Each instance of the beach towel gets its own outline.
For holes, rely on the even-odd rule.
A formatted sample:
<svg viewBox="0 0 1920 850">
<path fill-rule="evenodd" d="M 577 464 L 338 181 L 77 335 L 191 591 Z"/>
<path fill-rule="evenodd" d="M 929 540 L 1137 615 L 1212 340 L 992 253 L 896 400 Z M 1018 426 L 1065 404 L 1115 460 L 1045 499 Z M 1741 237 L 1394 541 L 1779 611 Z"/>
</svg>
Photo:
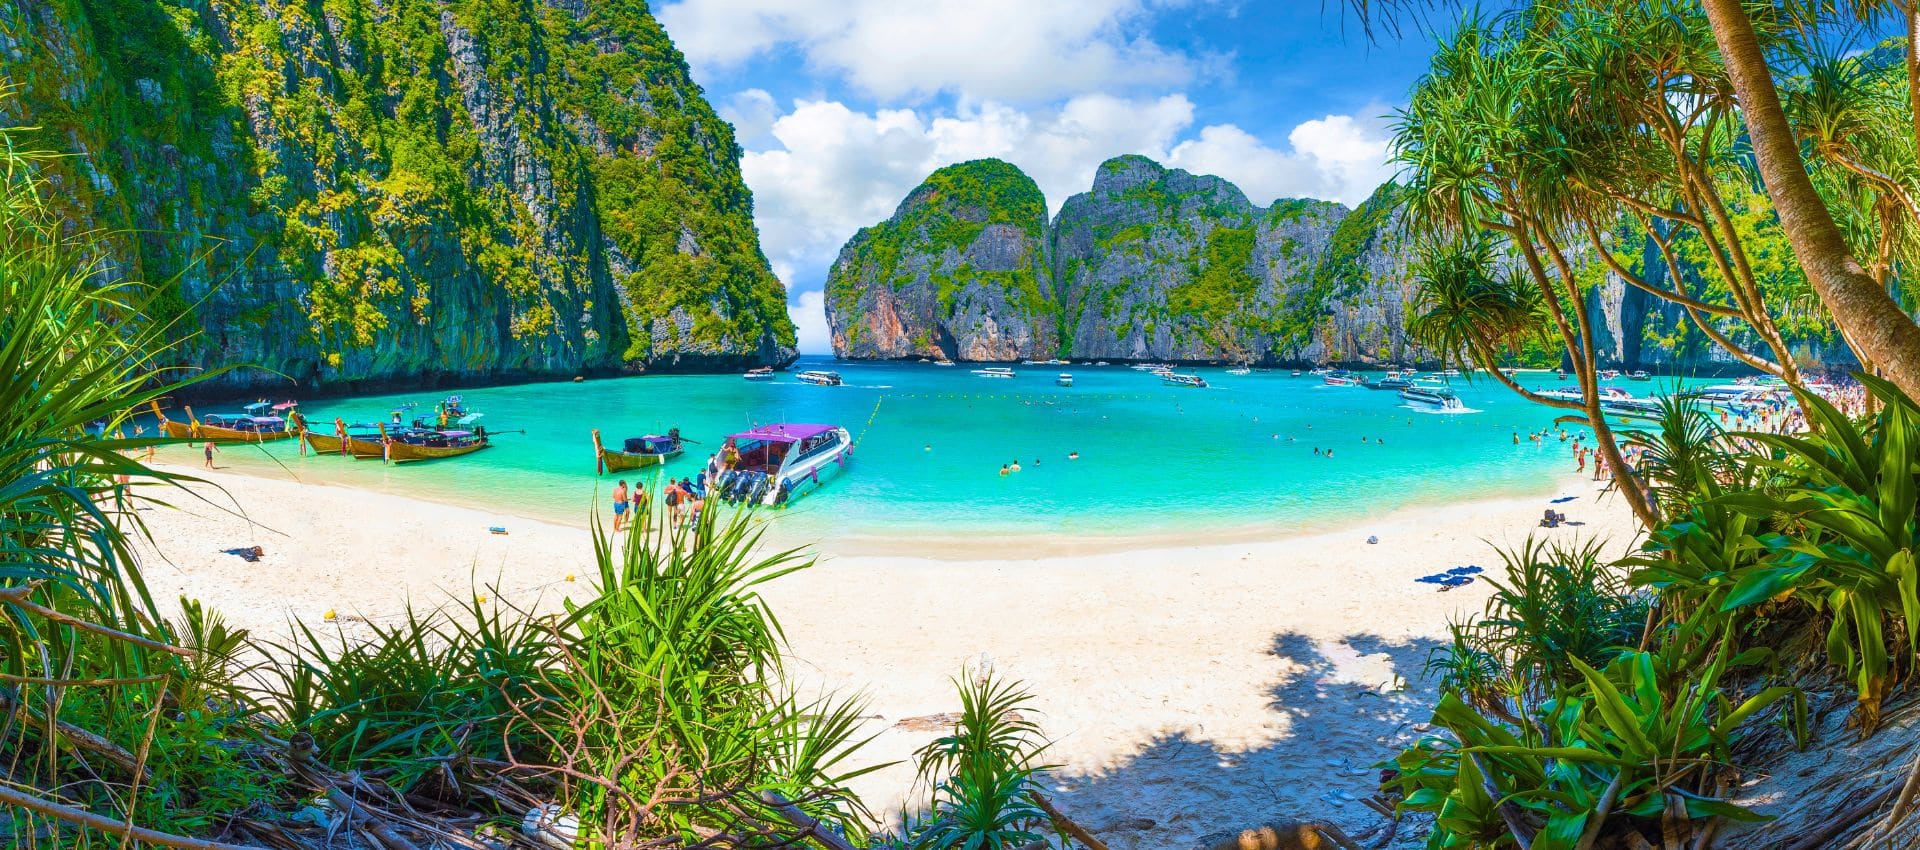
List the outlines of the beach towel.
<svg viewBox="0 0 1920 850">
<path fill-rule="evenodd" d="M 1478 574 L 1484 572 L 1483 568 L 1477 565 L 1469 565 L 1467 566 L 1453 568 L 1447 571 L 1448 574 L 1459 576 Z"/>
<path fill-rule="evenodd" d="M 1475 582 L 1475 577 L 1468 575 L 1462 575 L 1460 576 L 1452 576 L 1443 581 L 1439 582 L 1439 591 L 1446 591 Z"/>
<path fill-rule="evenodd" d="M 1566 496 L 1550 500 L 1550 504 L 1554 504 L 1563 503 L 1577 499 L 1577 496 Z"/>
</svg>

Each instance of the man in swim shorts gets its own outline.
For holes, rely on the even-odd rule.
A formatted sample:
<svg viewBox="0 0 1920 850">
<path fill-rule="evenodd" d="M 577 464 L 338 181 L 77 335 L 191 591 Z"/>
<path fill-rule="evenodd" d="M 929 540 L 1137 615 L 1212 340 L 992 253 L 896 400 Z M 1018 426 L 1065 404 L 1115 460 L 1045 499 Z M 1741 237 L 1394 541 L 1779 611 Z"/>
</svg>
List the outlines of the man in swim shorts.
<svg viewBox="0 0 1920 850">
<path fill-rule="evenodd" d="M 613 530 L 616 534 L 622 530 L 625 520 L 624 515 L 629 507 L 629 494 L 627 480 L 621 479 L 617 484 L 612 494 L 614 521 Z"/>
</svg>

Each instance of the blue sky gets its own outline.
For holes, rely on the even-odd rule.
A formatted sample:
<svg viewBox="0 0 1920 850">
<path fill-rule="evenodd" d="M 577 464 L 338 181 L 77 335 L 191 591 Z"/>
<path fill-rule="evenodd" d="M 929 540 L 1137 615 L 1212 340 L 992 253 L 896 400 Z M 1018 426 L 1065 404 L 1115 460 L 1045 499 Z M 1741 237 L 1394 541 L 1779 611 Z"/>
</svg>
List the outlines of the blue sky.
<svg viewBox="0 0 1920 850">
<path fill-rule="evenodd" d="M 1232 179 L 1259 205 L 1279 197 L 1310 196 L 1356 204 L 1384 179 L 1388 115 L 1425 67 L 1432 41 L 1420 32 L 1368 41 L 1338 0 L 996 0 L 676 0 L 655 9 L 711 101 L 738 130 L 764 248 L 788 291 L 804 352 L 827 351 L 819 291 L 839 247 L 860 228 L 883 219 L 933 169 L 957 161 L 995 155 L 1019 165 L 1038 181 L 1052 209 L 1088 186 L 1099 163 L 1119 154 L 1142 153 L 1168 164 Z"/>
</svg>

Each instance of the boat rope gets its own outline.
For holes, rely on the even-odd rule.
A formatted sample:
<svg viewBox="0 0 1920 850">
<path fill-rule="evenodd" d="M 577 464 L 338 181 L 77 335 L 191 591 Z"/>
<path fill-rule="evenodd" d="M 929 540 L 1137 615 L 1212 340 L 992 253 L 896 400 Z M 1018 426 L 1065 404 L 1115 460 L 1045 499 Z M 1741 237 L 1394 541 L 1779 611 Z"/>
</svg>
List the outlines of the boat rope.
<svg viewBox="0 0 1920 850">
<path fill-rule="evenodd" d="M 864 439 L 865 434 L 869 431 L 875 420 L 882 404 L 887 396 L 882 395 L 877 401 L 872 411 L 859 436 L 853 442 L 851 448 L 857 447 Z"/>
</svg>

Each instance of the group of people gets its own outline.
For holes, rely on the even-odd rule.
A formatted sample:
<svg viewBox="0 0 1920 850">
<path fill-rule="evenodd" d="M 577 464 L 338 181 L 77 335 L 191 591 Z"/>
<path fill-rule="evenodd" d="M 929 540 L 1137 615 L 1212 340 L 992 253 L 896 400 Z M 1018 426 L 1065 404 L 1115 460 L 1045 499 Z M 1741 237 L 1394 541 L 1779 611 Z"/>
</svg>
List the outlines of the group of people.
<svg viewBox="0 0 1920 850">
<path fill-rule="evenodd" d="M 672 522 L 679 523 L 696 521 L 704 507 L 707 496 L 706 474 L 703 470 L 696 478 L 684 477 L 677 480 L 668 477 L 661 491 Z M 617 533 L 627 529 L 631 522 L 627 515 L 647 512 L 651 498 L 642 484 L 620 479 L 611 493 L 613 517 L 613 531 Z"/>
<path fill-rule="evenodd" d="M 1007 464 L 1003 464 L 999 471 L 999 475 L 1006 476 L 1015 473 L 1021 472 L 1023 468 L 1017 459 L 1016 459 Z M 1075 460 L 1079 459 L 1080 455 L 1078 451 L 1071 451 L 1067 456 L 1067 460 Z M 1041 463 L 1041 459 L 1035 458 L 1033 462 L 1034 467 L 1038 467 Z M 931 450 L 930 443 L 925 450 Z"/>
</svg>

